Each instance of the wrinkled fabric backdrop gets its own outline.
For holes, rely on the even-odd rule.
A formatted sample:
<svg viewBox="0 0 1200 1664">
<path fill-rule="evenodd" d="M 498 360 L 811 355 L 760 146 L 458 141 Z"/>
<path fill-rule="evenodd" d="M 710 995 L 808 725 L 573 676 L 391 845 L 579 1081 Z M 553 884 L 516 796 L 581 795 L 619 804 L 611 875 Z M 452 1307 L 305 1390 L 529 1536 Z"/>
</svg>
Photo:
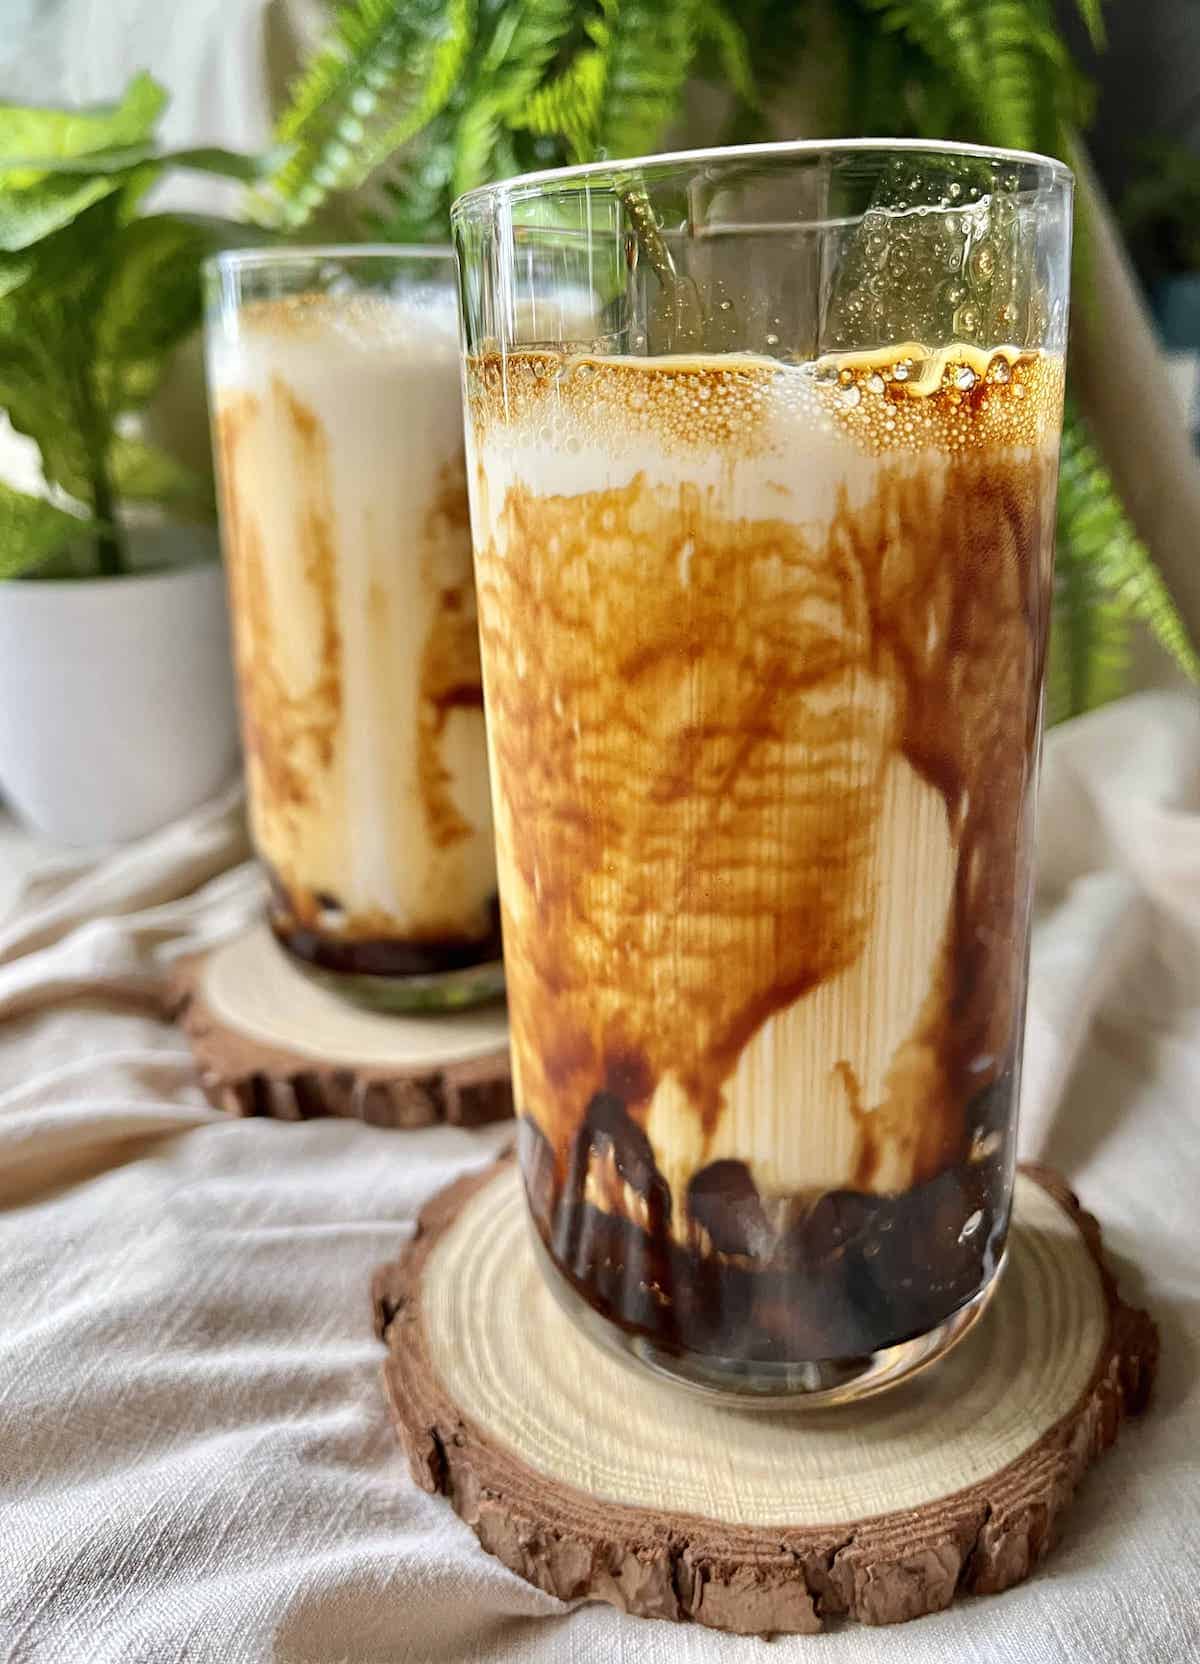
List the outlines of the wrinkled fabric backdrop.
<svg viewBox="0 0 1200 1664">
<path fill-rule="evenodd" d="M 370 1270 L 409 1234 L 422 1202 L 452 1176 L 488 1160 L 508 1131 L 396 1133 L 340 1123 L 231 1122 L 206 1108 L 180 1034 L 156 1015 L 164 972 L 174 957 L 231 931 L 259 905 L 236 797 L 139 846 L 107 857 L 40 866 L 18 887 L 30 847 L 0 833 L 0 1660 L 56 1664 L 293 1663 L 674 1664 L 888 1660 L 890 1664 L 1183 1664 L 1200 1657 L 1200 1293 L 1200 712 L 1193 701 L 1146 695 L 1053 734 L 1042 801 L 1041 888 L 1023 1109 L 1023 1153 L 1057 1162 L 1100 1217 L 1127 1296 L 1150 1304 L 1163 1334 L 1157 1401 L 1086 1480 L 1061 1547 L 1028 1585 L 904 1627 L 767 1643 L 625 1618 L 603 1607 L 562 1608 L 491 1561 L 447 1506 L 412 1487 L 387 1427 L 366 1300 Z M 257 147 L 270 133 L 270 106 L 324 16 L 319 1 L 1 0 L 0 93 L 11 99 L 110 98 L 136 66 L 147 65 L 174 91 L 164 139 Z M 0 473 L 28 487 L 32 459 L 0 422 Z M 187 181 L 171 205 L 228 207 Z"/>
<path fill-rule="evenodd" d="M 1163 1357 L 1156 1402 L 1086 1479 L 1060 1548 L 1027 1585 L 901 1628 L 762 1642 L 627 1618 L 603 1606 L 562 1607 L 486 1556 L 448 1504 L 415 1488 L 390 1435 L 368 1305 L 369 1274 L 409 1236 L 422 1202 L 455 1175 L 488 1161 L 509 1130 L 395 1132 L 335 1121 L 290 1124 L 230 1120 L 206 1107 L 182 1036 L 156 1013 L 164 975 L 174 958 L 235 929 L 261 901 L 235 795 L 132 849 L 34 866 L 0 918 L 0 1659 L 45 1664 L 258 1664 L 439 1664 L 443 1661 L 672 1664 L 790 1660 L 1053 1664 L 1200 1659 L 1200 1387 L 1200 1153 L 1200 708 L 1194 700 L 1148 693 L 1056 731 L 1049 739 L 1042 797 L 1040 887 L 1022 1129 L 1023 1154 L 1057 1163 L 1101 1221 L 1127 1297 L 1149 1304 L 1162 1329 Z"/>
</svg>

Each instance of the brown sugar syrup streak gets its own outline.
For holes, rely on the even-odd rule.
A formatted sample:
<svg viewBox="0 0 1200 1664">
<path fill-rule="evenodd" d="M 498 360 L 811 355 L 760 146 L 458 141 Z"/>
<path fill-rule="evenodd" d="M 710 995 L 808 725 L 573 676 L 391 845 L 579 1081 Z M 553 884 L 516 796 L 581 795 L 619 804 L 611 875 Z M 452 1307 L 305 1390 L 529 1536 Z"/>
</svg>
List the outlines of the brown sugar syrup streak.
<svg viewBox="0 0 1200 1664">
<path fill-rule="evenodd" d="M 838 487 L 824 520 L 772 514 L 769 488 L 738 489 L 737 467 L 773 442 L 768 418 L 781 370 L 761 360 L 570 360 L 536 353 L 475 361 L 468 376 L 476 457 L 477 567 L 518 1107 L 523 1114 L 523 1164 L 536 1224 L 561 1269 L 606 1314 L 671 1346 L 773 1357 L 827 1357 L 875 1349 L 932 1326 L 979 1287 L 1003 1245 L 1027 947 L 1030 809 L 1046 642 L 1061 361 L 1040 355 L 956 348 L 935 356 L 904 346 L 823 366 L 807 392 L 827 448 L 811 462 L 801 447 L 777 462 L 780 481 L 822 464 L 832 440 L 855 458 L 861 490 Z M 836 1185 L 787 1194 L 755 1181 L 755 1161 L 713 1153 L 732 1072 L 769 1019 L 851 971 L 864 952 L 887 888 L 879 830 L 897 795 L 897 759 L 941 799 L 955 862 L 946 920 L 916 1021 L 890 1059 L 883 1092 L 868 1102 L 852 1059 L 831 1066 L 858 1135 L 853 1160 Z M 579 446 L 603 446 L 614 422 L 678 460 L 677 480 L 645 468 L 595 490 L 542 491 L 516 473 L 497 491 L 485 466 L 511 429 L 544 433 L 557 411 Z M 674 1118 L 691 1117 L 697 1157 L 684 1171 L 654 1139 L 656 1097 L 669 1079 Z M 717 454 L 719 474 L 687 463 Z M 891 1230 L 905 1253 L 880 1253 Z"/>
<path fill-rule="evenodd" d="M 345 648 L 338 616 L 338 553 L 330 476 L 329 438 L 318 415 L 276 374 L 264 393 L 225 393 L 218 402 L 215 423 L 243 735 L 260 853 L 271 883 L 271 928 L 294 955 L 328 970 L 360 975 L 407 976 L 443 972 L 500 957 L 499 905 L 491 903 L 478 932 L 468 934 L 450 920 L 400 932 L 387 913 L 345 909 L 338 897 L 314 888 L 289 860 L 296 817 L 312 817 L 344 765 L 342 727 Z M 464 465 L 461 454 L 444 467 L 416 551 L 424 590 L 435 602 L 418 667 L 417 786 L 429 842 L 444 850 L 473 833 L 456 805 L 441 749 L 447 718 L 455 710 L 483 707 Z M 241 503 L 256 501 L 254 429 L 267 422 L 285 436 L 290 452 L 293 538 L 300 585 L 309 591 L 318 623 L 314 671 L 309 685 L 297 691 L 287 685 L 258 524 Z M 383 629 L 388 598 L 371 588 L 372 621 Z M 396 561 L 414 558 L 413 552 L 397 548 Z"/>
</svg>

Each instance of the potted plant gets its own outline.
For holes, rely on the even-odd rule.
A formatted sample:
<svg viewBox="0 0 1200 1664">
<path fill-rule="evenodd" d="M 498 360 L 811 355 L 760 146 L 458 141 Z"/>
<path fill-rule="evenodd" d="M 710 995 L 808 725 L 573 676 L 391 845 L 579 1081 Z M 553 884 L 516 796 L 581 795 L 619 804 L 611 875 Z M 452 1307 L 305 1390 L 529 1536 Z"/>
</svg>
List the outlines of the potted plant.
<svg viewBox="0 0 1200 1664">
<path fill-rule="evenodd" d="M 153 142 L 165 95 L 148 75 L 138 75 L 115 105 L 69 110 L 0 106 L 0 408 L 30 454 L 25 490 L 0 476 L 0 793 L 42 835 L 73 843 L 136 837 L 195 805 L 219 785 L 235 763 L 236 737 L 223 593 L 209 481 L 147 438 L 146 412 L 176 349 L 200 323 L 199 262 L 224 236 L 217 222 L 141 210 L 147 193 L 170 167 L 189 167 L 245 180 L 255 175 L 252 161 L 210 149 L 164 156 Z M 21 445 L 8 433 L 4 461 Z"/>
<path fill-rule="evenodd" d="M 851 132 L 978 141 L 996 147 L 1047 151 L 1074 162 L 1091 94 L 1043 0 L 647 0 L 493 0 L 477 7 L 462 0 L 341 0 L 332 9 L 328 34 L 293 86 L 277 132 L 287 147 L 258 197 L 258 213 L 286 229 L 336 227 L 338 232 L 405 242 L 442 238 L 452 197 L 474 185 L 530 169 L 686 146 Z M 1070 402 L 1064 436 L 1049 712 L 1051 720 L 1076 714 L 1123 692 L 1131 626 L 1145 623 L 1188 676 L 1200 682 L 1200 658 L 1159 568 L 1133 526 L 1083 411 Z M 1075 0 L 1093 43 L 1102 45 L 1101 0 Z M 1088 206 L 1083 202 L 1076 237 L 1086 275 Z"/>
</svg>

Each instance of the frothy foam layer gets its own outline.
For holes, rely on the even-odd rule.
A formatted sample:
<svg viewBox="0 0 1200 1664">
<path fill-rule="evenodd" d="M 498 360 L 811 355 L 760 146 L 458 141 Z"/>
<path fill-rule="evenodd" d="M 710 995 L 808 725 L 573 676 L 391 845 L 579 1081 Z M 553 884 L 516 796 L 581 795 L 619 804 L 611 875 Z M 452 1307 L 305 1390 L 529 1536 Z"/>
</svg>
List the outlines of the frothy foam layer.
<svg viewBox="0 0 1200 1664">
<path fill-rule="evenodd" d="M 248 305 L 239 313 L 237 339 L 212 338 L 209 359 L 255 837 L 296 928 L 343 941 L 450 941 L 489 933 L 495 883 L 462 446 L 461 411 L 454 317 L 449 303 L 411 304 L 370 297 L 305 296 Z"/>
<path fill-rule="evenodd" d="M 362 361 L 394 360 L 404 367 L 433 362 L 457 366 L 457 339 L 454 312 L 444 295 L 431 290 L 423 300 L 418 291 L 399 300 L 364 293 L 338 297 L 325 294 L 303 294 L 246 302 L 236 314 L 236 333 L 228 338 L 219 327 L 210 334 L 208 345 L 210 373 L 219 385 L 227 372 L 241 386 L 258 350 L 268 352 L 277 368 L 279 353 L 292 349 L 298 356 L 314 355 L 328 360 L 335 369 Z"/>
<path fill-rule="evenodd" d="M 883 351 L 840 355 L 798 365 L 740 354 L 712 358 L 601 358 L 529 352 L 501 359 L 497 354 L 468 362 L 467 396 L 478 439 L 500 434 L 505 455 L 527 446 L 538 458 L 540 480 L 554 479 L 597 451 L 609 467 L 646 446 L 697 465 L 752 461 L 769 454 L 795 462 L 795 441 L 817 434 L 848 436 L 870 454 L 934 447 L 944 452 L 1039 445 L 1057 430 L 1062 394 L 1062 359 L 1009 346 L 985 350 L 961 343 L 933 352 L 909 341 Z"/>
<path fill-rule="evenodd" d="M 929 450 L 942 459 L 971 452 L 1040 450 L 1057 442 L 1064 369 L 1061 358 L 1004 346 L 987 352 L 961 343 L 934 353 L 907 341 L 886 351 L 848 355 L 795 365 L 755 357 L 607 359 L 534 353 L 469 361 L 467 375 L 469 428 L 480 464 L 472 481 L 477 543 L 490 536 L 493 508 L 517 482 L 531 483 L 541 495 L 602 491 L 641 476 L 649 483 L 673 486 L 681 480 L 722 492 L 734 517 L 778 514 L 810 524 L 830 519 L 843 496 L 855 507 L 870 495 L 875 477 L 870 458 Z"/>
<path fill-rule="evenodd" d="M 678 1241 L 690 1239 L 689 1193 L 714 1162 L 743 1163 L 763 1197 L 812 1197 L 828 1188 L 897 1192 L 967 1157 L 978 1100 L 1011 1072 L 1019 1043 L 1028 863 L 1028 816 L 1046 625 L 1062 362 L 1053 356 L 956 346 L 935 354 L 907 342 L 885 351 L 796 366 L 742 357 L 642 360 L 523 354 L 468 365 L 470 466 L 518 1100 L 545 1133 L 561 1184 L 578 1174 L 581 1198 L 622 1195 L 598 1151 L 594 1175 L 577 1143 L 611 1099 L 644 1130 Z"/>
</svg>

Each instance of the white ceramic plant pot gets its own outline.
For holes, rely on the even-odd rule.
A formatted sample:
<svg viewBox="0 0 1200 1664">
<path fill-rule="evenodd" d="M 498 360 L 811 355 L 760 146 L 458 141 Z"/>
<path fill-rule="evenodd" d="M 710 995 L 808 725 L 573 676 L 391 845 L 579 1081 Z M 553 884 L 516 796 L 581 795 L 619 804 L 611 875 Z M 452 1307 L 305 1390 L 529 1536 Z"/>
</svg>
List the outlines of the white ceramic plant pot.
<svg viewBox="0 0 1200 1664">
<path fill-rule="evenodd" d="M 222 567 L 215 559 L 215 533 L 174 528 L 138 536 L 144 564 L 147 538 L 168 541 L 172 567 L 143 575 L 82 580 L 0 582 L 0 792 L 14 811 L 46 838 L 73 845 L 128 840 L 152 831 L 200 803 L 230 777 L 236 765 L 236 723 Z M 179 564 L 180 557 L 206 554 L 211 558 Z"/>
</svg>

